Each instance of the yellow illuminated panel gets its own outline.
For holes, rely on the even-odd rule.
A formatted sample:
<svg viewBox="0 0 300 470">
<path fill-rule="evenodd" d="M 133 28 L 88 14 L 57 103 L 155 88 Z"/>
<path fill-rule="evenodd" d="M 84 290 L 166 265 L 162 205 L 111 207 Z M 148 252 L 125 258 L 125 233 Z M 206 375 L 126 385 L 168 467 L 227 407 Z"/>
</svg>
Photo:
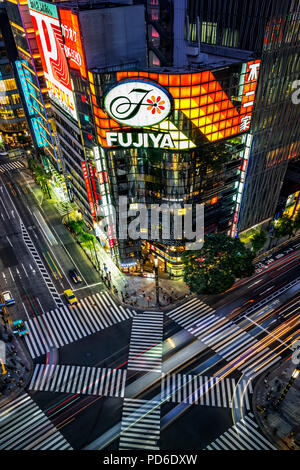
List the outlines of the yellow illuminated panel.
<svg viewBox="0 0 300 470">
<path fill-rule="evenodd" d="M 186 133 L 179 130 L 173 117 L 174 112 L 180 113 L 191 122 L 193 126 L 211 142 L 230 137 L 249 130 L 250 126 L 260 65 L 260 59 L 244 64 L 244 71 L 241 75 L 240 86 L 241 90 L 239 99 L 235 98 L 238 102 L 233 103 L 211 71 L 207 71 L 191 74 L 163 74 L 131 71 L 117 73 L 117 83 L 126 80 L 142 80 L 155 82 L 166 90 L 173 99 L 173 110 L 170 115 L 160 123 L 147 128 L 143 126 L 141 130 L 168 132 L 172 138 L 175 149 L 195 148 L 195 145 Z M 92 99 L 99 143 L 105 147 L 109 146 L 106 137 L 106 132 L 112 132 L 119 133 L 128 130 L 135 131 L 139 128 L 119 123 L 110 117 L 105 110 L 100 109 L 97 105 L 96 100 Z M 89 72 L 88 76 L 92 93 L 95 95 L 93 75 Z"/>
</svg>

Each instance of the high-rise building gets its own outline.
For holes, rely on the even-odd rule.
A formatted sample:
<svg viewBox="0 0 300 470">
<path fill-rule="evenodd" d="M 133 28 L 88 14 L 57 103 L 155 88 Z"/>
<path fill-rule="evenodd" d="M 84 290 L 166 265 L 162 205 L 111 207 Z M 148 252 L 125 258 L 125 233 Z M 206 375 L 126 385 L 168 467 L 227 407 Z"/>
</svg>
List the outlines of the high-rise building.
<svg viewBox="0 0 300 470">
<path fill-rule="evenodd" d="M 0 132 L 2 145 L 6 145 L 7 149 L 12 149 L 29 144 L 31 140 L 23 107 L 16 80 L 18 78 L 15 63 L 17 55 L 4 4 L 0 3 Z"/>
<path fill-rule="evenodd" d="M 32 138 L 32 142 L 42 158 L 45 166 L 52 165 L 56 168 L 60 168 L 50 125 L 51 119 L 51 113 L 48 92 L 45 82 L 44 73 L 35 35 L 29 12 L 28 5 L 26 0 L 5 0 L 5 5 L 17 52 L 17 58 L 15 65 L 20 86 L 20 93 L 22 97 L 25 113 Z"/>
<path fill-rule="evenodd" d="M 165 237 L 163 214 L 151 215 L 139 222 L 140 238 L 120 236 L 120 220 L 128 215 L 129 222 L 134 222 L 139 202 L 150 209 L 150 205 L 178 204 L 174 210 L 184 214 L 184 204 L 205 204 L 205 232 L 222 231 L 234 236 L 240 231 L 269 220 L 274 216 L 288 160 L 299 154 L 298 110 L 291 100 L 291 87 L 299 69 L 299 2 L 268 0 L 261 6 L 258 0 L 233 1 L 151 0 L 122 0 L 112 3 L 95 0 L 91 2 L 83 0 L 51 3 L 38 0 L 28 0 L 29 13 L 37 41 L 37 47 L 56 125 L 57 148 L 63 163 L 69 194 L 108 251 L 123 270 L 139 272 L 147 270 L 154 255 L 158 257 L 161 269 L 176 276 L 182 273 L 181 256 L 186 240 L 177 239 L 171 226 L 170 237 Z M 119 204 L 123 196 L 128 197 L 127 206 L 119 210 Z"/>
<path fill-rule="evenodd" d="M 299 79 L 300 63 L 300 0 L 269 0 L 263 3 L 258 0 L 239 1 L 213 0 L 209 2 L 189 0 L 187 12 L 190 38 L 194 43 L 200 40 L 202 52 L 222 53 L 236 57 L 244 51 L 250 51 L 255 58 L 261 59 L 260 75 L 251 127 L 251 145 L 247 172 L 238 223 L 239 232 L 246 230 L 257 224 L 268 226 L 276 212 L 281 189 L 290 160 L 299 157 L 300 152 L 299 107 L 292 102 L 293 83 Z"/>
</svg>

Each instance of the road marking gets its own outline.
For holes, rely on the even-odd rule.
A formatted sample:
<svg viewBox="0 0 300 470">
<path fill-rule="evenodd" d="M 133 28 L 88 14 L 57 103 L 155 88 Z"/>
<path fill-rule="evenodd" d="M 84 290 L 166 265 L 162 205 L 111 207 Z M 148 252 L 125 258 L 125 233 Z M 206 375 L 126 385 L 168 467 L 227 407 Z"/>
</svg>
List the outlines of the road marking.
<svg viewBox="0 0 300 470">
<path fill-rule="evenodd" d="M 29 395 L 25 393 L 0 408 L 1 436 L 0 449 L 5 450 L 72 450 L 71 446 L 64 437 L 57 429 L 50 420 L 36 404 Z"/>
</svg>

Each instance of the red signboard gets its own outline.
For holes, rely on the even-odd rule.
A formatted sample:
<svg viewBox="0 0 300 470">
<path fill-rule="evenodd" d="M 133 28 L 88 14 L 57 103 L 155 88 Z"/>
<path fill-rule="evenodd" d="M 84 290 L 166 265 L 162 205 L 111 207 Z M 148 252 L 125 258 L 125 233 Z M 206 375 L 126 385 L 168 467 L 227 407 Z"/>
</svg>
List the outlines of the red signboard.
<svg viewBox="0 0 300 470">
<path fill-rule="evenodd" d="M 60 9 L 59 10 L 59 15 L 61 24 L 61 28 L 64 42 L 64 47 L 69 66 L 71 69 L 78 70 L 83 78 L 87 77 L 85 62 L 81 39 L 78 18 L 79 17 L 70 10 Z"/>
<path fill-rule="evenodd" d="M 87 170 L 86 163 L 84 162 L 81 163 L 82 166 L 83 174 L 86 186 L 88 198 L 90 206 L 91 213 L 92 215 L 93 221 L 96 221 L 95 211 L 94 204 L 92 196 L 92 192 L 88 176 L 88 172 Z"/>
</svg>

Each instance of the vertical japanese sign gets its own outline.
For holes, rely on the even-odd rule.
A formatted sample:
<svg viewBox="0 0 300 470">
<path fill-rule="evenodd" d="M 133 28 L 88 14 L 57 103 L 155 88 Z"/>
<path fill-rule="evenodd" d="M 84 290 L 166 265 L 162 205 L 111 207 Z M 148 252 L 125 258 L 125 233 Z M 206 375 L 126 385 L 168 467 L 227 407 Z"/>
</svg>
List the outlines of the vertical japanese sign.
<svg viewBox="0 0 300 470">
<path fill-rule="evenodd" d="M 59 8 L 59 14 L 60 20 L 65 52 L 68 62 L 70 68 L 76 70 L 80 72 L 81 77 L 87 78 L 87 74 L 86 70 L 85 61 L 82 44 L 78 19 L 78 16 L 70 10 L 67 10 Z"/>
<path fill-rule="evenodd" d="M 77 116 L 67 60 L 65 53 L 58 15 L 57 9 L 55 5 L 46 3 L 39 0 L 27 0 L 40 54 L 45 77 L 49 93 L 50 98 L 67 113 L 76 120 Z"/>
<path fill-rule="evenodd" d="M 240 130 L 241 132 L 249 130 L 250 126 L 252 113 L 253 109 L 256 90 L 259 73 L 260 65 L 260 60 L 256 60 L 247 63 L 245 76 L 244 80 L 243 95 L 241 106 L 241 115 Z"/>
<path fill-rule="evenodd" d="M 81 164 L 82 166 L 83 174 L 86 186 L 90 209 L 94 223 L 96 221 L 96 217 L 94 204 L 91 187 L 88 175 L 87 167 L 85 162 L 82 162 Z"/>
</svg>

